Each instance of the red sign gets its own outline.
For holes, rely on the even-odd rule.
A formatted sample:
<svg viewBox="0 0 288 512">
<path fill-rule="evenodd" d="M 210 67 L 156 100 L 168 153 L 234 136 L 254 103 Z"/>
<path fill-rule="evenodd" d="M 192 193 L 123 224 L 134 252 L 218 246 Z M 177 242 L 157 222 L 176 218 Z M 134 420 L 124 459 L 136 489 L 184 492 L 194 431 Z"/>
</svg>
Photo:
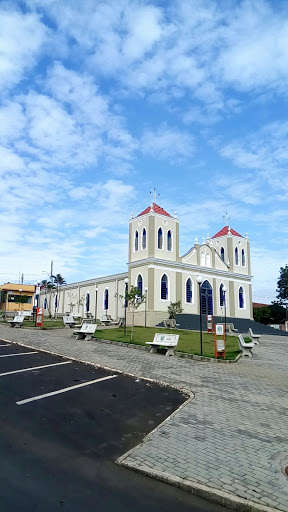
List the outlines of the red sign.
<svg viewBox="0 0 288 512">
<path fill-rule="evenodd" d="M 40 326 L 41 328 L 43 325 L 43 308 L 37 308 L 36 317 L 36 326 Z"/>
<path fill-rule="evenodd" d="M 225 325 L 223 324 L 215 324 L 214 329 L 215 337 L 214 335 L 215 343 L 215 359 L 217 359 L 217 357 L 223 357 L 224 360 L 225 358 Z M 217 338 L 217 336 L 222 336 L 222 338 Z"/>
<path fill-rule="evenodd" d="M 213 332 L 213 315 L 207 315 L 207 332 Z"/>
</svg>

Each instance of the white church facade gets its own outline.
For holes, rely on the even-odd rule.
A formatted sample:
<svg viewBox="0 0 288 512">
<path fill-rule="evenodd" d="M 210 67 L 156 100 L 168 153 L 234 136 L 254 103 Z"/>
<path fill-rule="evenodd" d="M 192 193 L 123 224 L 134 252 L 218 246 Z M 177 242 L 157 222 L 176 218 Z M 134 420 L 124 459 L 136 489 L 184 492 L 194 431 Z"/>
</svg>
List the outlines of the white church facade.
<svg viewBox="0 0 288 512">
<path fill-rule="evenodd" d="M 98 319 L 107 314 L 116 321 L 124 315 L 124 305 L 119 296 L 125 294 L 125 287 L 136 286 L 146 297 L 146 302 L 140 305 L 135 314 L 135 325 L 154 326 L 167 317 L 167 309 L 170 302 L 180 301 L 185 314 L 199 315 L 201 302 L 202 315 L 210 314 L 223 317 L 226 298 L 226 316 L 232 318 L 253 319 L 250 254 L 250 244 L 247 234 L 245 238 L 227 225 L 212 237 L 207 237 L 200 245 L 196 237 L 194 245 L 184 256 L 179 256 L 179 221 L 176 215 L 172 216 L 154 202 L 137 216 L 132 215 L 129 224 L 129 239 L 128 272 L 107 276 L 61 286 L 57 299 L 55 293 L 51 296 L 44 291 L 41 292 L 40 305 L 45 307 L 50 300 L 52 315 L 57 304 L 58 313 L 67 313 L 72 312 L 83 317 L 88 314 Z M 127 324 L 131 321 L 129 309 L 127 309 Z M 202 285 L 197 283 L 202 279 Z"/>
</svg>

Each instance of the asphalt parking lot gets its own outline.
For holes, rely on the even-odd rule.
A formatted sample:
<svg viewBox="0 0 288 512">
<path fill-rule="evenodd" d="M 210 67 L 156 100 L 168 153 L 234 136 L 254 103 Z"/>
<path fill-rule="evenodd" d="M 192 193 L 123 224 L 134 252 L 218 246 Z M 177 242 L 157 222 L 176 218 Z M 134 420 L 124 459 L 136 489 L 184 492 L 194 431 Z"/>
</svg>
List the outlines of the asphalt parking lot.
<svg viewBox="0 0 288 512">
<path fill-rule="evenodd" d="M 171 511 L 180 506 L 183 511 L 225 510 L 224 508 L 119 466 L 114 462 L 118 457 L 139 443 L 145 435 L 152 430 L 184 402 L 186 398 L 178 391 L 156 385 L 147 381 L 126 376 L 59 357 L 0 341 L 0 425 L 1 429 L 0 444 L 1 459 L 0 474 L 1 508 L 7 512 L 18 510 L 22 512 L 63 510 L 74 512 L 81 510 L 122 511 Z"/>
</svg>

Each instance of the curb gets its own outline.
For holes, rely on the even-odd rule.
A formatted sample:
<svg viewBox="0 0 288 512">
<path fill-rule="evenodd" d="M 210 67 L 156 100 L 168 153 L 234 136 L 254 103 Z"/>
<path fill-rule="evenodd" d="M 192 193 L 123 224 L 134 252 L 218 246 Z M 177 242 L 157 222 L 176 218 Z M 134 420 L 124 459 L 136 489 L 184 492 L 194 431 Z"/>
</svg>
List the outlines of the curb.
<svg viewBox="0 0 288 512">
<path fill-rule="evenodd" d="M 138 462 L 136 463 L 125 461 L 125 458 L 131 453 L 139 447 L 138 446 L 126 453 L 115 461 L 118 464 L 132 470 L 173 486 L 184 490 L 185 491 L 203 498 L 231 509 L 243 512 L 281 512 L 281 510 L 262 505 L 236 496 L 216 489 L 211 487 L 178 477 L 164 472 L 156 471 Z"/>
</svg>

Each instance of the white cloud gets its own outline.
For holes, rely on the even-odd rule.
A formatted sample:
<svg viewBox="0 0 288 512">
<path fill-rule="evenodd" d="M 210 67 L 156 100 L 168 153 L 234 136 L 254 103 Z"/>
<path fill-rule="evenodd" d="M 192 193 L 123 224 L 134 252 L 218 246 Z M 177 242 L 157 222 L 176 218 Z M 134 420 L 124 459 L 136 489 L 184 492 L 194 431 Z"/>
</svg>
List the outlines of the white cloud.
<svg viewBox="0 0 288 512">
<path fill-rule="evenodd" d="M 0 7 L 0 24 L 1 28 L 0 39 L 0 88 L 3 94 L 7 93 L 7 88 L 15 85 L 24 78 L 24 74 L 36 65 L 39 54 L 49 31 L 47 27 L 40 21 L 40 17 L 34 13 L 27 13 L 25 14 L 20 11 L 15 10 L 7 3 L 3 3 Z"/>
<path fill-rule="evenodd" d="M 194 153 L 195 147 L 194 138 L 188 133 L 175 128 L 170 127 L 164 124 L 155 131 L 146 131 L 142 137 L 141 142 L 141 148 L 143 153 L 158 159 L 162 159 L 173 162 L 188 158 Z"/>
</svg>

